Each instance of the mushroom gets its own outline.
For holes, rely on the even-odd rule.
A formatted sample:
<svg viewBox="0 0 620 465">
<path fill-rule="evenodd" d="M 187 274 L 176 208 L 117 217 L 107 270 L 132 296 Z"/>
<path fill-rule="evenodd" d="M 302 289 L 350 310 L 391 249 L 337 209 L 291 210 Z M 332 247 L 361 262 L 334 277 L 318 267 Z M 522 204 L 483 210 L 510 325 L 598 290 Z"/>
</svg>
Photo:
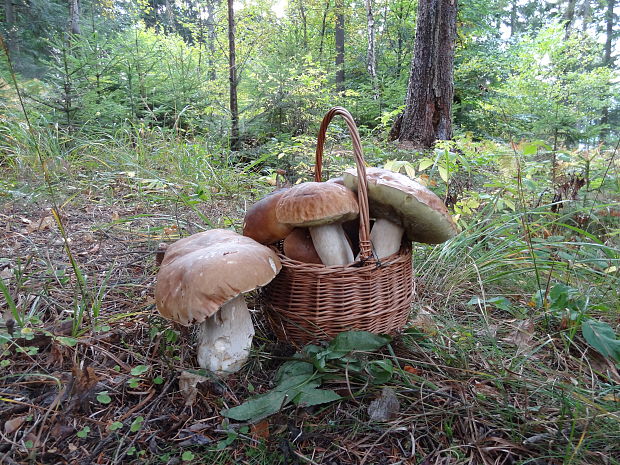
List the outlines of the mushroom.
<svg viewBox="0 0 620 465">
<path fill-rule="evenodd" d="M 284 255 L 294 260 L 306 263 L 323 264 L 315 248 L 312 239 L 307 228 L 296 228 L 283 240 L 283 247 Z"/>
<path fill-rule="evenodd" d="M 251 238 L 262 244 L 271 244 L 283 239 L 293 231 L 293 226 L 279 222 L 276 217 L 276 207 L 282 195 L 286 193 L 288 189 L 280 189 L 271 193 L 251 206 L 247 211 L 244 220 L 243 231 L 243 235 Z"/>
<path fill-rule="evenodd" d="M 383 258 L 397 252 L 400 248 L 404 231 L 410 240 L 432 244 L 444 242 L 457 234 L 458 229 L 444 204 L 439 197 L 427 188 L 404 175 L 380 168 L 367 168 L 367 186 L 369 202 L 370 214 L 376 218 L 370 237 L 375 255 L 379 258 Z M 348 169 L 343 174 L 344 182 L 347 187 L 355 191 L 357 190 L 357 173 L 355 169 Z"/>
<path fill-rule="evenodd" d="M 195 322 L 201 324 L 198 334 L 198 364 L 220 376 L 238 371 L 248 357 L 254 331 L 249 311 L 242 294 L 263 286 L 270 282 L 282 268 L 276 253 L 250 238 L 242 236 L 230 230 L 214 229 L 181 239 L 168 247 L 157 277 L 155 296 L 157 308 L 163 316 L 186 326 Z"/>
<path fill-rule="evenodd" d="M 352 191 L 341 185 L 334 183 L 312 182 L 305 182 L 292 187 L 282 195 L 277 205 L 276 217 L 279 222 L 288 224 L 298 227 L 308 227 L 316 250 L 324 265 L 341 265 L 353 262 L 354 257 L 342 227 L 342 222 L 350 220 L 358 216 L 359 212 L 356 196 Z"/>
</svg>

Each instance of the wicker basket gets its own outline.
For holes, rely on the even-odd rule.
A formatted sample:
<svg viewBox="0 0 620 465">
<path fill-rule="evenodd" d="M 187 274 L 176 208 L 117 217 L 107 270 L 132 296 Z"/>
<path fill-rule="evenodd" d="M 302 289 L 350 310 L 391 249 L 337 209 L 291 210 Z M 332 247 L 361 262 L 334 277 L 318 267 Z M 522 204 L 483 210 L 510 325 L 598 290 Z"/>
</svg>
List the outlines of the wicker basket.
<svg viewBox="0 0 620 465">
<path fill-rule="evenodd" d="M 316 151 L 315 180 L 321 181 L 323 148 L 328 125 L 336 114 L 342 116 L 347 124 L 352 140 L 359 182 L 358 199 L 360 210 L 360 223 L 359 236 L 360 260 L 351 264 L 331 266 L 303 263 L 286 257 L 280 250 L 276 250 L 282 263 L 282 270 L 277 276 L 261 293 L 261 305 L 278 339 L 300 346 L 313 341 L 328 339 L 343 331 L 354 329 L 380 333 L 395 333 L 403 328 L 409 316 L 413 290 L 411 250 L 410 244 L 404 244 L 399 252 L 381 260 L 373 259 L 369 235 L 370 223 L 366 182 L 366 174 L 359 133 L 352 117 L 346 109 L 334 106 L 325 116 L 319 131 Z"/>
</svg>

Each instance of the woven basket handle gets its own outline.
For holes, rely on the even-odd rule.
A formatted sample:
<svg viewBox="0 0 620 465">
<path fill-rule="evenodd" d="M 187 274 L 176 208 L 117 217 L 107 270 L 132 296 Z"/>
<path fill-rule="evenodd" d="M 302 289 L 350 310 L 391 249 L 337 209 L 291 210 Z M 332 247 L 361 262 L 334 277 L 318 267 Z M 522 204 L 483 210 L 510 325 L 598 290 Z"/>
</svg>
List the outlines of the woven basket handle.
<svg viewBox="0 0 620 465">
<path fill-rule="evenodd" d="M 319 130 L 315 158 L 315 182 L 321 182 L 322 174 L 322 166 L 323 152 L 327 129 L 334 116 L 339 115 L 344 119 L 348 127 L 351 136 L 358 177 L 358 201 L 360 213 L 359 239 L 360 255 L 360 259 L 364 261 L 372 256 L 372 249 L 370 239 L 370 224 L 366 173 L 360 136 L 354 120 L 351 114 L 344 107 L 334 107 L 327 112 L 323 119 Z"/>
</svg>

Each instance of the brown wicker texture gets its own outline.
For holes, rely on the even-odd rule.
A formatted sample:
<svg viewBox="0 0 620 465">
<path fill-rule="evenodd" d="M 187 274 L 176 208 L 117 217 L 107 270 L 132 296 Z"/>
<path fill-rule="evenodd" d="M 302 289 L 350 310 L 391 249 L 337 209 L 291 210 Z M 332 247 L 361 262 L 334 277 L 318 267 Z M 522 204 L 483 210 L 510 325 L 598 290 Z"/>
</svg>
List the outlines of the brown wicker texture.
<svg viewBox="0 0 620 465">
<path fill-rule="evenodd" d="M 348 126 L 351 135 L 360 185 L 358 191 L 358 201 L 360 208 L 360 260 L 349 265 L 331 266 L 303 263 L 289 258 L 277 251 L 282 264 L 282 270 L 270 284 L 264 288 L 261 294 L 262 307 L 278 339 L 300 346 L 313 341 L 329 339 L 343 331 L 355 329 L 379 333 L 395 333 L 403 328 L 409 315 L 413 292 L 411 251 L 410 244 L 405 244 L 398 253 L 378 261 L 373 258 L 369 232 L 370 228 L 365 166 L 359 134 L 353 118 L 345 108 L 334 107 L 325 115 L 319 131 L 316 152 L 315 181 L 321 181 L 321 173 L 323 149 L 327 128 L 334 116 L 341 115 Z"/>
</svg>

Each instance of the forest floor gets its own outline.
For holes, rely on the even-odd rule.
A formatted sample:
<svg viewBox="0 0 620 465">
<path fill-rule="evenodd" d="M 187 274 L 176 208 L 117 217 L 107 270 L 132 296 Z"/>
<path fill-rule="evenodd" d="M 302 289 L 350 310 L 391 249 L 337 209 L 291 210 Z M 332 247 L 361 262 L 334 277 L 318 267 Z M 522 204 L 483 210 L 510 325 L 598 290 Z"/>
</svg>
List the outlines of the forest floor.
<svg viewBox="0 0 620 465">
<path fill-rule="evenodd" d="M 589 348 L 577 334 L 569 344 L 530 312 L 529 296 L 513 296 L 513 303 L 523 308 L 523 318 L 496 308 L 490 319 L 465 301 L 446 308 L 441 296 L 417 295 L 408 331 L 372 358 L 391 360 L 395 368 L 390 380 L 378 386 L 349 379 L 346 372 L 327 386 L 343 394 L 344 400 L 324 406 L 307 408 L 291 406 L 253 425 L 233 422 L 221 416 L 221 411 L 273 387 L 274 372 L 295 350 L 274 338 L 258 310 L 253 314 L 258 331 L 249 363 L 238 373 L 223 379 L 198 376 L 192 331 L 159 317 L 152 298 L 157 270 L 155 259 L 158 245 L 204 229 L 204 216 L 216 227 L 239 227 L 246 202 L 255 201 L 247 195 L 218 193 L 190 208 L 158 183 L 137 179 L 131 173 L 110 171 L 71 176 L 54 189 L 63 203 L 58 207 L 70 250 L 84 279 L 79 285 L 42 180 L 5 181 L 0 210 L 0 273 L 23 324 L 16 322 L 8 299 L 0 296 L 0 464 L 122 464 L 126 463 L 293 464 L 561 464 L 620 464 L 620 376 L 615 365 Z M 385 395 L 387 385 L 400 402 L 386 422 L 369 419 L 369 404 Z M 252 190 L 241 185 L 238 192 Z"/>
</svg>

